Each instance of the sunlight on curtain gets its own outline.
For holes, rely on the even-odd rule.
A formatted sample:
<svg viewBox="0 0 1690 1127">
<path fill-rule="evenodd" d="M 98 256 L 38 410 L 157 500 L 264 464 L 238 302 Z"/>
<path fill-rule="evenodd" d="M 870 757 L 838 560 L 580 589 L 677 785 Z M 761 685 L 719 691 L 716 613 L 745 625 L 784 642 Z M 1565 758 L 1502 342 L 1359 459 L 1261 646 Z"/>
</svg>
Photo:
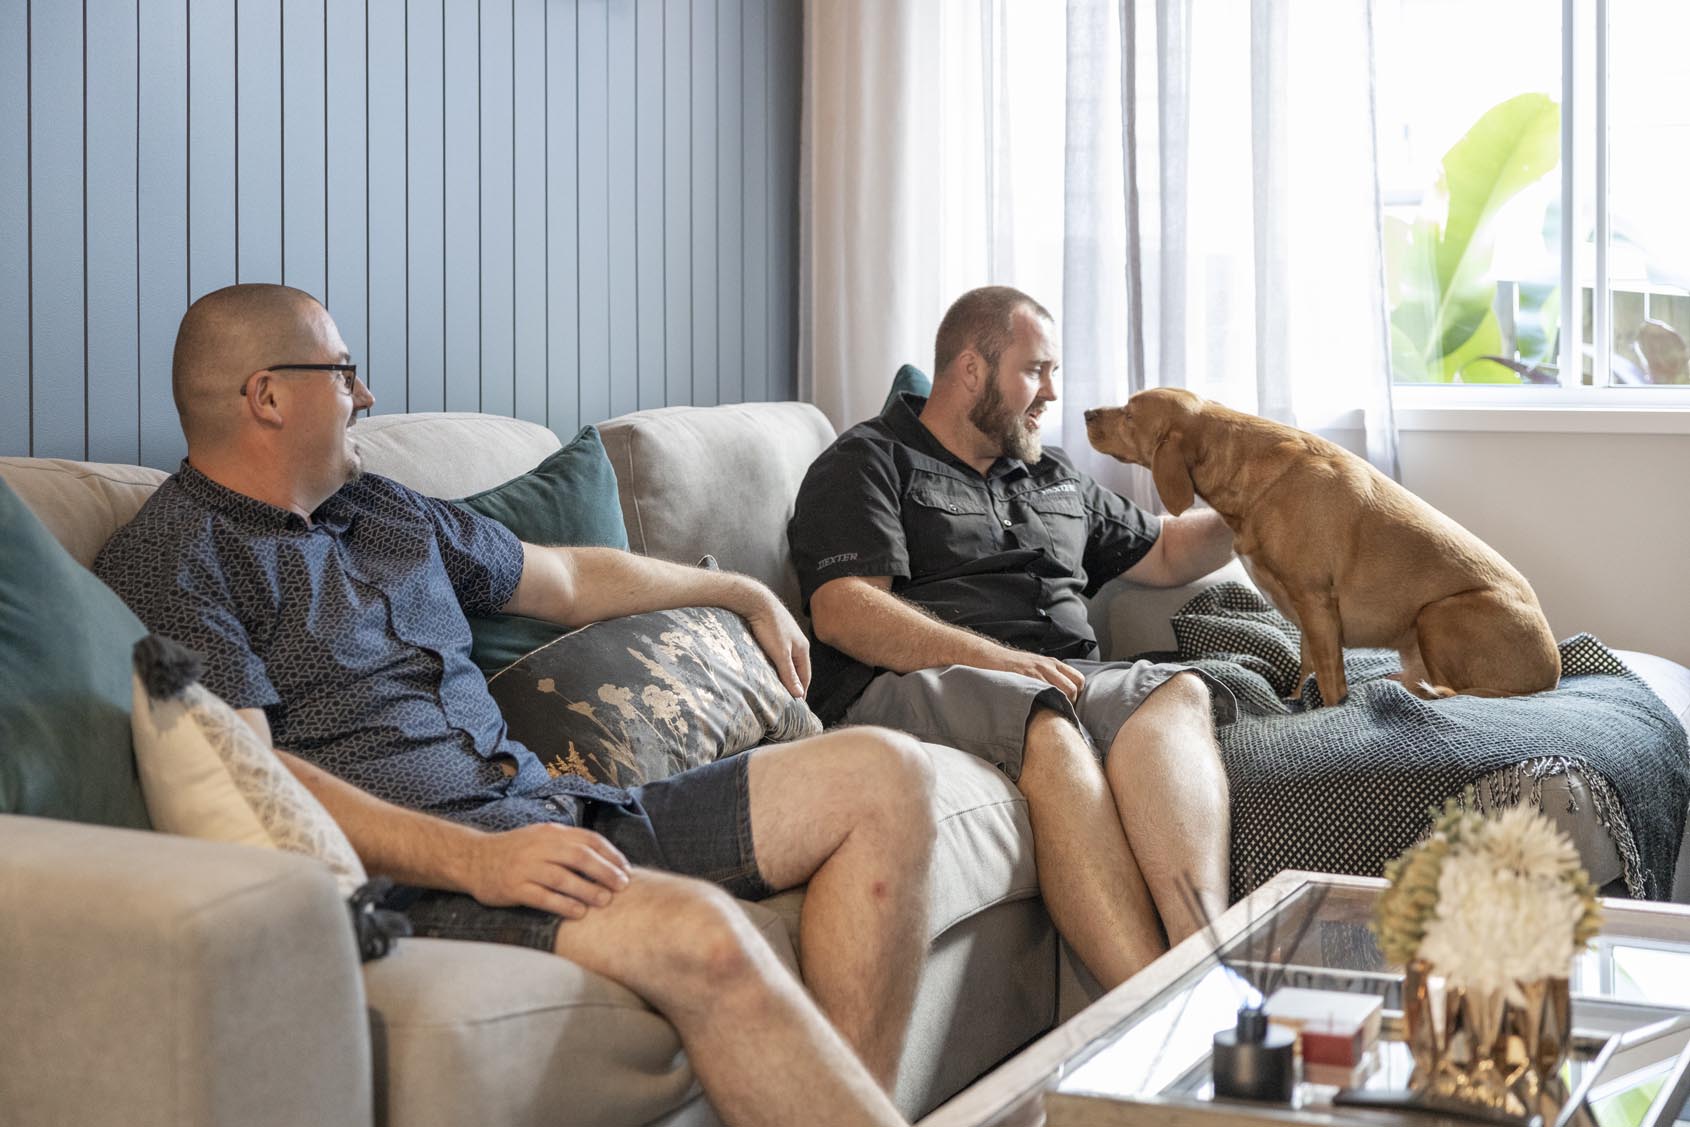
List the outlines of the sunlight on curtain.
<svg viewBox="0 0 1690 1127">
<path fill-rule="evenodd" d="M 1390 410 L 1372 67 L 1372 0 L 934 0 L 921 3 L 814 0 L 807 7 L 800 389 L 841 426 L 875 413 L 898 363 L 931 364 L 931 335 L 949 301 L 972 286 L 998 282 L 1024 288 L 1056 313 L 1063 347 L 1062 414 L 1054 437 L 1098 480 L 1146 501 L 1148 484 L 1086 448 L 1078 413 L 1148 386 L 1186 386 L 1234 406 L 1331 433 L 1395 474 L 1395 437 Z"/>
</svg>

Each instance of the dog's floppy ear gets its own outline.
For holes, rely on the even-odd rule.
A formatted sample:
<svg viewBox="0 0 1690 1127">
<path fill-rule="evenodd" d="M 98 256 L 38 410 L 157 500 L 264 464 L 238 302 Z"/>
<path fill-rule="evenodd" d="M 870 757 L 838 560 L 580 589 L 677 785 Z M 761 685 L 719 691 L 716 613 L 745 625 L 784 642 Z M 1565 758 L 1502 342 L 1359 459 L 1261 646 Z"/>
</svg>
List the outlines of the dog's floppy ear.
<svg viewBox="0 0 1690 1127">
<path fill-rule="evenodd" d="M 1153 452 L 1151 463 L 1153 480 L 1162 502 L 1175 517 L 1190 508 L 1194 501 L 1194 486 L 1183 451 L 1183 433 L 1170 430 Z"/>
</svg>

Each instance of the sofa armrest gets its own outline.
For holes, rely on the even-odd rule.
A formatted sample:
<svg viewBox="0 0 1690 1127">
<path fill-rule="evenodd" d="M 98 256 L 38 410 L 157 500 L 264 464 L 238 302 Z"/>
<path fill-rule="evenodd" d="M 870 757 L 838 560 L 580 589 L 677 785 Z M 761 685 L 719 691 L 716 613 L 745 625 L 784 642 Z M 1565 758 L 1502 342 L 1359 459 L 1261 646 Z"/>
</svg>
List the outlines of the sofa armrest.
<svg viewBox="0 0 1690 1127">
<path fill-rule="evenodd" d="M 1254 586 L 1238 560 L 1234 559 L 1221 568 L 1189 584 L 1172 588 L 1147 587 L 1117 578 L 1105 584 L 1091 600 L 1088 614 L 1104 660 L 1127 660 L 1143 653 L 1176 651 L 1178 647 L 1171 625 L 1171 618 L 1191 599 L 1208 587 L 1228 581 Z"/>
<path fill-rule="evenodd" d="M 368 1125 L 372 1118 L 370 1055 L 362 976 L 346 910 L 329 872 L 312 860 L 256 848 L 215 844 L 158 834 L 8 815 L 0 816 L 0 1046 L 0 1085 L 9 1122 L 79 1125 L 120 1119 L 131 1125 Z"/>
</svg>

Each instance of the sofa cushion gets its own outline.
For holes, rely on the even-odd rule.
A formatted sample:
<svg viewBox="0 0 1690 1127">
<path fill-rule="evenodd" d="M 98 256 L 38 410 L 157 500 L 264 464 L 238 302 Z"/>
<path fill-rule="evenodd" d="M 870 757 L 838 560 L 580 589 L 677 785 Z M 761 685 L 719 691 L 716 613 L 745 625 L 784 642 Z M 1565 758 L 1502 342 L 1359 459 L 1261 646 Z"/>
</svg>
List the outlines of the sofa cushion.
<svg viewBox="0 0 1690 1127">
<path fill-rule="evenodd" d="M 367 879 L 364 868 L 342 830 L 320 803 L 232 708 L 197 682 L 198 658 L 158 635 L 150 635 L 135 646 L 132 724 L 135 752 L 148 812 L 156 830 L 195 838 L 281 850 L 317 859 L 332 871 L 343 896 L 351 896 Z"/>
<path fill-rule="evenodd" d="M 452 498 L 490 489 L 530 470 L 561 446 L 558 437 L 542 425 L 515 418 L 475 413 L 421 412 L 412 414 L 378 414 L 359 421 L 349 432 L 367 471 L 390 477 L 429 497 Z"/>
<path fill-rule="evenodd" d="M 926 398 L 931 394 L 932 386 L 931 377 L 921 370 L 910 364 L 905 364 L 900 367 L 896 373 L 890 390 L 882 408 L 882 413 L 893 404 L 901 394 L 910 393 Z"/>
<path fill-rule="evenodd" d="M 567 633 L 527 655 L 489 679 L 489 688 L 513 736 L 535 752 L 553 775 L 572 773 L 617 786 L 637 786 L 767 742 L 779 742 L 821 733 L 821 724 L 803 701 L 790 695 L 741 617 L 718 607 L 691 607 L 645 613 L 598 622 Z"/>
<path fill-rule="evenodd" d="M 618 480 L 631 549 L 637 553 L 689 564 L 705 553 L 714 554 L 726 570 L 749 574 L 770 585 L 790 608 L 799 608 L 798 589 L 786 538 L 786 527 L 801 479 L 815 457 L 831 443 L 835 435 L 825 416 L 811 404 L 788 402 L 652 409 L 626 415 L 599 425 Z"/>
<path fill-rule="evenodd" d="M 113 592 L 74 560 L 8 486 L 0 486 L 0 627 L 0 811 L 138 828 L 149 826 L 133 756 L 130 729 L 131 685 L 130 650 L 146 629 Z"/>
<path fill-rule="evenodd" d="M 700 1098 L 697 1082 L 674 1028 L 628 989 L 558 957 L 520 947 L 407 937 L 386 958 L 365 965 L 365 977 L 377 1054 L 377 1121 L 419 1127 L 481 1123 L 541 1127 L 564 1123 L 650 1123 Z M 797 962 L 780 921 L 757 904 L 744 909 L 785 966 L 797 973 Z"/>
<path fill-rule="evenodd" d="M 459 499 L 457 504 L 503 523 L 524 541 L 535 544 L 604 546 L 626 550 L 628 539 L 618 497 L 616 479 L 597 429 L 587 425 L 570 441 L 531 469 L 499 485 Z"/>
<path fill-rule="evenodd" d="M 1172 618 L 1193 598 L 1206 589 L 1222 582 L 1236 582 L 1253 586 L 1240 561 L 1233 559 L 1217 570 L 1187 584 L 1168 588 L 1147 587 L 1119 578 L 1106 582 L 1088 604 L 1088 614 L 1101 652 L 1107 660 L 1130 660 L 1143 653 L 1175 653 L 1179 649 L 1171 623 Z"/>
<path fill-rule="evenodd" d="M 616 478 L 596 428 L 584 427 L 573 440 L 526 472 L 495 487 L 462 498 L 456 504 L 503 524 L 522 540 L 531 544 L 611 547 L 625 550 L 629 544 L 619 502 Z M 563 633 L 558 624 L 515 615 L 470 616 L 469 622 L 473 639 L 472 658 L 484 672 L 495 673 Z"/>
<path fill-rule="evenodd" d="M 115 530 L 127 523 L 168 475 L 163 471 L 139 466 L 88 463 L 46 458 L 0 457 L 0 479 L 12 488 L 60 544 L 82 565 L 87 568 Z"/>
</svg>

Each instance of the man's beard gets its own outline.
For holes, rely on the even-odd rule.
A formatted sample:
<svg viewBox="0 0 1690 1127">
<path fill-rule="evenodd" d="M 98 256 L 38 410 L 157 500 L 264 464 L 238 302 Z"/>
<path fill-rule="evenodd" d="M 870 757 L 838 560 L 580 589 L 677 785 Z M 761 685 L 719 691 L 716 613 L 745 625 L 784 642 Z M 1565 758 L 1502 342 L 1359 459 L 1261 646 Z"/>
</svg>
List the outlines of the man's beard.
<svg viewBox="0 0 1690 1127">
<path fill-rule="evenodd" d="M 1042 444 L 1039 436 L 1029 428 L 1025 415 L 1009 408 L 998 385 L 996 365 L 988 373 L 984 391 L 969 411 L 969 421 L 987 438 L 995 440 L 1001 455 L 1015 458 L 1028 463 L 1036 463 L 1042 456 Z"/>
</svg>

